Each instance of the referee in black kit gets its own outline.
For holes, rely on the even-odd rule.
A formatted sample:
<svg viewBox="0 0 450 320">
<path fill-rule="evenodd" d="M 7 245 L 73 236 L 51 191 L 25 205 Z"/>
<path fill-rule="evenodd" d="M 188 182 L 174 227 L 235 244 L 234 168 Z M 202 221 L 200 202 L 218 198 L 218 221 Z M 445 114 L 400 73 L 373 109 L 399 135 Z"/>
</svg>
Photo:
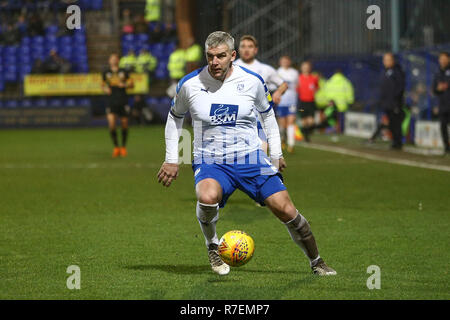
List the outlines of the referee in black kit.
<svg viewBox="0 0 450 320">
<path fill-rule="evenodd" d="M 389 52 L 384 54 L 383 59 L 383 63 L 385 70 L 381 81 L 380 100 L 379 104 L 386 113 L 389 120 L 389 128 L 392 134 L 392 143 L 391 148 L 397 150 L 401 150 L 402 146 L 402 122 L 405 116 L 403 109 L 403 104 L 404 102 L 403 97 L 405 86 L 405 76 L 400 66 L 395 61 L 395 56 Z"/>
</svg>

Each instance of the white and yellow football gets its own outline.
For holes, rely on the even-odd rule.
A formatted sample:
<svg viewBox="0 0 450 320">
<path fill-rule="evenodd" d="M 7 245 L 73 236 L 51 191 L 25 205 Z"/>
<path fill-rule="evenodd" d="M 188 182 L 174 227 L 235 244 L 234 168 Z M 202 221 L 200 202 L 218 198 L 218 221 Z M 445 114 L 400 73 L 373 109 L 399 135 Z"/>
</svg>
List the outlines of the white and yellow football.
<svg viewBox="0 0 450 320">
<path fill-rule="evenodd" d="M 254 242 L 250 235 L 242 231 L 237 230 L 233 230 L 228 232 L 224 234 L 220 240 L 218 250 L 220 256 L 223 261 L 230 266 L 236 267 L 241 266 L 249 262 L 253 255 L 255 247 Z"/>
</svg>

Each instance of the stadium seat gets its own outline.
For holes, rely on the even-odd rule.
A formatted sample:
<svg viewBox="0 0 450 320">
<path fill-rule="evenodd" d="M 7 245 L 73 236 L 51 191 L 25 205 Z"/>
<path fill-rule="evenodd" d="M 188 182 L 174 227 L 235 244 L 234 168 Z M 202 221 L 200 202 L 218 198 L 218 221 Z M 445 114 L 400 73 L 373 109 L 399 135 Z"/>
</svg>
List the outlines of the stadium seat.
<svg viewBox="0 0 450 320">
<path fill-rule="evenodd" d="M 144 43 L 148 42 L 149 38 L 149 35 L 145 33 L 139 33 L 141 34 L 137 34 L 137 41 L 140 42 Z"/>
<path fill-rule="evenodd" d="M 20 56 L 27 55 L 27 56 L 31 54 L 31 50 L 30 46 L 26 45 L 23 45 L 19 47 L 19 54 Z"/>
<path fill-rule="evenodd" d="M 7 65 L 9 66 L 5 66 L 4 78 L 5 82 L 16 82 L 18 78 L 17 69 L 18 68 L 14 65 Z"/>
<path fill-rule="evenodd" d="M 45 98 L 39 98 L 35 100 L 33 104 L 36 107 L 46 107 L 48 106 L 47 101 L 47 99 Z"/>
<path fill-rule="evenodd" d="M 48 107 L 49 106 L 53 108 L 58 108 L 63 106 L 63 104 L 62 99 L 58 98 L 51 98 L 48 103 Z"/>
<path fill-rule="evenodd" d="M 19 104 L 17 100 L 15 99 L 9 99 L 5 101 L 5 107 L 8 108 L 17 108 Z"/>
<path fill-rule="evenodd" d="M 47 36 L 49 35 L 53 35 L 53 36 L 57 34 L 59 30 L 59 27 L 56 25 L 48 25 L 50 26 L 46 27 L 45 32 Z"/>
<path fill-rule="evenodd" d="M 21 44 L 24 45 L 29 45 L 31 44 L 31 40 L 30 37 L 23 37 L 21 40 Z"/>
<path fill-rule="evenodd" d="M 32 99 L 22 99 L 20 103 L 21 107 L 25 108 L 29 108 L 33 106 L 33 104 L 31 100 Z"/>
<path fill-rule="evenodd" d="M 86 107 L 90 107 L 91 106 L 91 102 L 90 98 L 82 98 L 78 100 L 77 103 L 80 106 Z"/>
<path fill-rule="evenodd" d="M 31 43 L 33 46 L 40 45 L 44 45 L 45 40 L 43 36 L 35 36 L 31 38 Z"/>
<path fill-rule="evenodd" d="M 101 10 L 103 7 L 103 0 L 91 0 L 91 9 L 94 10 Z"/>
<path fill-rule="evenodd" d="M 122 42 L 129 42 L 133 43 L 135 41 L 135 37 L 134 34 L 125 34 L 127 35 L 123 35 L 122 38 Z"/>
<path fill-rule="evenodd" d="M 75 99 L 73 98 L 67 98 L 63 100 L 63 103 L 64 107 L 72 107 L 77 106 L 77 103 Z"/>
<path fill-rule="evenodd" d="M 85 44 L 86 40 L 86 35 L 82 33 L 75 33 L 74 37 L 75 41 L 75 43 L 80 44 Z"/>
</svg>

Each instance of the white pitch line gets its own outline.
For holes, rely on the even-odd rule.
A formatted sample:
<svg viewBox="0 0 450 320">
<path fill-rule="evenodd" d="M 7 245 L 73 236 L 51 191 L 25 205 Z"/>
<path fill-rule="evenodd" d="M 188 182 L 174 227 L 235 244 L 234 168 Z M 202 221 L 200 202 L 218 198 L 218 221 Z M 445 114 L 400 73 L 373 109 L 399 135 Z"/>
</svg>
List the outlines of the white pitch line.
<svg viewBox="0 0 450 320">
<path fill-rule="evenodd" d="M 59 164 L 44 164 L 22 163 L 0 163 L 0 169 L 105 169 L 138 168 L 156 168 L 160 167 L 156 164 L 146 163 L 148 164 L 136 163 L 112 164 L 86 163 L 75 164 L 71 163 Z"/>
<path fill-rule="evenodd" d="M 410 166 L 443 171 L 450 172 L 450 166 L 431 164 L 423 163 L 411 160 L 401 159 L 395 159 L 366 153 L 347 149 L 340 147 L 322 145 L 311 143 L 307 144 L 302 144 L 301 146 L 306 148 L 310 148 L 325 151 L 332 152 L 358 157 L 370 160 L 379 161 L 395 164 Z"/>
</svg>

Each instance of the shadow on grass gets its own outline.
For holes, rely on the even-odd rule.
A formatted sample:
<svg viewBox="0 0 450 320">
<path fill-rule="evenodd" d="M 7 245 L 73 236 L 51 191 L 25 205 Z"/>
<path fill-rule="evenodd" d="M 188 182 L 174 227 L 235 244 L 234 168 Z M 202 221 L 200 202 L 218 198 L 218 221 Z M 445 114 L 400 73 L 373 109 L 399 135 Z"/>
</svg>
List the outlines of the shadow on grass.
<svg viewBox="0 0 450 320">
<path fill-rule="evenodd" d="M 125 266 L 126 269 L 139 271 L 154 270 L 161 271 L 169 273 L 178 274 L 202 274 L 211 272 L 211 269 L 209 265 L 155 265 L 148 264 L 150 265 L 135 265 Z M 240 274 L 252 273 L 257 274 L 257 273 L 262 274 L 296 274 L 299 272 L 296 270 L 262 270 L 248 269 L 232 268 L 231 273 Z"/>
<path fill-rule="evenodd" d="M 176 274 L 202 274 L 206 272 L 210 271 L 210 267 L 207 265 L 132 265 L 130 266 L 125 266 L 126 269 L 140 271 L 153 270 Z"/>
</svg>

